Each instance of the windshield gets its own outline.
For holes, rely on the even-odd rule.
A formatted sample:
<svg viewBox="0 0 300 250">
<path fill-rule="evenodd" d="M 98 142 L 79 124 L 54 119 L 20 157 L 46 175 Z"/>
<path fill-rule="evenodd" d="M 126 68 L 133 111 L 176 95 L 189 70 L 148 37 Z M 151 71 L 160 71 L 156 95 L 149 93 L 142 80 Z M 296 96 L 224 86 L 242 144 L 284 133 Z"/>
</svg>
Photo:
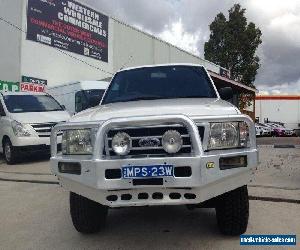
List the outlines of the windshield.
<svg viewBox="0 0 300 250">
<path fill-rule="evenodd" d="M 52 97 L 48 95 L 5 95 L 4 98 L 5 104 L 7 108 L 10 113 L 16 113 L 37 112 L 43 112 L 58 111 L 62 111 L 63 109 L 57 101 Z"/>
<path fill-rule="evenodd" d="M 160 66 L 158 67 L 147 67 L 119 72 L 112 81 L 105 96 L 104 96 L 102 104 L 143 100 L 165 99 L 186 98 L 216 98 L 217 96 L 215 91 L 204 69 L 198 66 Z"/>
</svg>

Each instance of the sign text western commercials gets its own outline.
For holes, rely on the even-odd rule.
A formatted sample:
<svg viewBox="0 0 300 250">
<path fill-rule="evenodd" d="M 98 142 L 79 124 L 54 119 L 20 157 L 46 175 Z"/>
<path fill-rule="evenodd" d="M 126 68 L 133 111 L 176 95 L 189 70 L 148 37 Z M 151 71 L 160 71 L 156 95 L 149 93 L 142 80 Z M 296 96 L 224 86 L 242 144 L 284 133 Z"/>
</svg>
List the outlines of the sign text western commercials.
<svg viewBox="0 0 300 250">
<path fill-rule="evenodd" d="M 106 62 L 108 62 L 108 17 L 100 13 L 73 0 L 28 0 L 27 23 L 27 39 L 47 45 L 89 57 Z"/>
</svg>

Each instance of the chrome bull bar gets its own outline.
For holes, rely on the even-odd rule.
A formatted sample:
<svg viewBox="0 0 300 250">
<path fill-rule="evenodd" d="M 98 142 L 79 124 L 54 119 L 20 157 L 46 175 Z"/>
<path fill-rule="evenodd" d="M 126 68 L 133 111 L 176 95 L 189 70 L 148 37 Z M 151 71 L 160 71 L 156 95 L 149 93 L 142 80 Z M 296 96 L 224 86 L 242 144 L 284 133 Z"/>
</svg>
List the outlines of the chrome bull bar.
<svg viewBox="0 0 300 250">
<path fill-rule="evenodd" d="M 192 147 L 192 151 L 193 155 L 199 156 L 203 154 L 202 143 L 199 135 L 198 128 L 193 120 L 184 115 L 165 115 L 161 116 L 148 116 L 138 117 L 118 118 L 110 119 L 104 122 L 101 121 L 95 122 L 65 123 L 56 125 L 52 130 L 51 137 L 51 156 L 54 157 L 57 155 L 57 145 L 56 141 L 57 135 L 59 131 L 78 129 L 85 129 L 98 128 L 96 135 L 94 147 L 93 152 L 93 160 L 99 160 L 104 158 L 103 150 L 105 147 L 105 138 L 108 131 L 114 128 L 121 127 L 132 126 L 136 126 L 140 127 L 152 125 L 157 125 L 173 123 L 181 124 L 186 127 L 190 136 L 191 143 Z"/>
<path fill-rule="evenodd" d="M 249 116 L 245 115 L 215 116 L 197 116 L 190 118 L 185 115 L 179 114 L 177 115 L 146 116 L 140 116 L 121 118 L 115 118 L 104 121 L 82 122 L 73 122 L 58 124 L 52 128 L 51 137 L 51 156 L 54 157 L 57 155 L 57 135 L 59 131 L 78 129 L 88 129 L 97 128 L 97 130 L 93 152 L 92 160 L 99 160 L 104 159 L 105 138 L 109 130 L 116 128 L 130 126 L 136 126 L 140 127 L 152 125 L 158 125 L 174 123 L 178 123 L 184 125 L 187 129 L 190 137 L 192 148 L 192 152 L 194 156 L 202 156 L 207 147 L 209 130 L 209 122 L 246 122 L 249 128 L 250 145 L 250 149 L 256 149 L 256 134 L 253 122 Z M 202 144 L 197 125 L 203 125 L 206 131 L 203 142 L 204 148 Z"/>
</svg>

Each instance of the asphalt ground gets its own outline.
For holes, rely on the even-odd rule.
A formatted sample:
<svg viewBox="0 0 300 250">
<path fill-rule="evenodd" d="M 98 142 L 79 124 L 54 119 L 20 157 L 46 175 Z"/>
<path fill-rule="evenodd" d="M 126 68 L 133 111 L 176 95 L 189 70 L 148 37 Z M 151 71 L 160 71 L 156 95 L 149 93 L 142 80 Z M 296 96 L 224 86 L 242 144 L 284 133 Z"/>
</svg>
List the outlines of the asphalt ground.
<svg viewBox="0 0 300 250">
<path fill-rule="evenodd" d="M 239 237 L 226 237 L 220 234 L 217 228 L 214 209 L 197 209 L 189 212 L 184 206 L 174 207 L 155 207 L 112 209 L 109 213 L 106 228 L 102 232 L 92 235 L 82 235 L 75 231 L 72 225 L 68 209 L 68 193 L 56 185 L 42 185 L 26 183 L 0 182 L 0 190 L 1 201 L 0 212 L 1 216 L 0 239 L 0 249 L 126 249 L 130 250 L 151 249 L 219 249 L 231 250 L 240 249 L 292 249 L 294 248 L 270 247 L 240 247 L 239 242 Z M 247 234 L 293 234 L 300 235 L 300 212 L 299 205 L 295 204 L 254 201 L 250 201 L 250 217 Z"/>
<path fill-rule="evenodd" d="M 73 228 L 69 213 L 68 197 L 69 193 L 56 184 L 56 178 L 50 174 L 49 161 L 45 158 L 37 158 L 33 157 L 24 163 L 13 166 L 9 166 L 0 161 L 0 249 L 156 249 L 267 249 L 300 249 L 299 242 L 297 247 L 243 247 L 239 245 L 239 237 L 226 237 L 220 234 L 217 228 L 214 209 L 197 209 L 190 211 L 184 206 L 111 209 L 108 216 L 107 227 L 100 233 L 93 235 L 81 235 Z M 247 234 L 296 234 L 300 238 L 300 148 L 282 148 L 260 147 L 260 164 L 255 172 L 255 178 L 249 186 L 250 202 L 250 216 Z"/>
</svg>

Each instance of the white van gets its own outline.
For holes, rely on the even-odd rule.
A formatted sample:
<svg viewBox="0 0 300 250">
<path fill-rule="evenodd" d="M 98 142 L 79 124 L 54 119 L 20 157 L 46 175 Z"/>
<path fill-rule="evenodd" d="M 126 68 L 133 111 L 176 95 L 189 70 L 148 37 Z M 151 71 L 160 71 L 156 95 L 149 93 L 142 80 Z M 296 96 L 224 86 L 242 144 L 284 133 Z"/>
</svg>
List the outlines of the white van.
<svg viewBox="0 0 300 250">
<path fill-rule="evenodd" d="M 105 91 L 109 84 L 109 82 L 105 81 L 79 81 L 73 82 L 67 84 L 61 85 L 55 87 L 47 88 L 47 92 L 53 96 L 57 100 L 58 100 L 61 105 L 65 106 L 68 111 L 72 114 L 74 114 L 86 109 L 99 105 L 100 102 Z"/>
<path fill-rule="evenodd" d="M 37 152 L 50 152 L 50 136 L 52 127 L 58 123 L 61 122 L 67 121 L 70 117 L 69 113 L 65 111 L 63 107 L 51 96 L 45 93 L 17 92 L 0 92 L 0 153 L 3 153 L 5 159 L 8 164 L 14 164 L 22 155 Z"/>
</svg>

